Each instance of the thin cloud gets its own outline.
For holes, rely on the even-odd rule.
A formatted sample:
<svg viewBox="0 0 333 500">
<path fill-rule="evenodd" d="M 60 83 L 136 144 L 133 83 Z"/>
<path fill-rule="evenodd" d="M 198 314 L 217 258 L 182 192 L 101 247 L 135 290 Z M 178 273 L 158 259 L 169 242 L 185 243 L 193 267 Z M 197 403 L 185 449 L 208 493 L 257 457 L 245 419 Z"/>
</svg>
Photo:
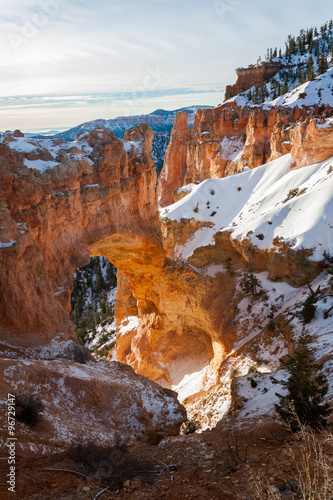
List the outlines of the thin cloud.
<svg viewBox="0 0 333 500">
<path fill-rule="evenodd" d="M 153 106 L 162 107 L 166 102 L 172 106 L 195 104 L 201 95 L 207 100 L 206 104 L 214 104 L 223 100 L 224 86 L 235 81 L 234 68 L 256 62 L 258 56 L 263 55 L 269 46 L 283 46 L 288 33 L 297 34 L 299 29 L 321 24 L 331 17 L 331 1 L 321 0 L 320 9 L 310 0 L 304 0 L 301 8 L 288 0 L 281 0 L 278 4 L 262 0 L 240 1 L 226 0 L 222 2 L 194 0 L 140 0 L 94 0 L 2 0 L 0 20 L 0 41 L 2 48 L 0 63 L 0 96 L 21 99 L 17 101 L 1 101 L 2 110 L 0 129 L 10 128 L 21 119 L 25 122 L 29 119 L 34 127 L 52 126 L 52 120 L 74 124 L 103 116 L 109 118 L 115 117 L 119 110 L 110 104 L 113 100 L 122 101 L 130 100 L 129 112 L 153 112 Z M 60 106 L 58 116 L 53 113 L 55 103 Z M 56 6 L 53 11 L 45 9 L 48 3 Z M 15 113 L 8 104 L 17 106 Z M 225 5 L 224 12 L 217 8 Z M 23 100 L 24 96 L 35 100 Z M 65 112 L 70 105 L 70 114 Z M 42 22 L 37 27 L 36 20 Z"/>
</svg>

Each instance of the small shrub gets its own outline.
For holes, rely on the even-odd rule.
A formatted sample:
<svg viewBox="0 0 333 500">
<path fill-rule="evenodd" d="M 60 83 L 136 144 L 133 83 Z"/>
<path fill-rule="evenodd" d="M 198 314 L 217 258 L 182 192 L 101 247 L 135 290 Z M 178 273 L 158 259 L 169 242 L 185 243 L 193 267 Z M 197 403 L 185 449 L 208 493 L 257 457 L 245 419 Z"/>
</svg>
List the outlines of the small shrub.
<svg viewBox="0 0 333 500">
<path fill-rule="evenodd" d="M 237 186 L 237 191 L 241 191 L 242 189 L 240 185 L 238 188 Z"/>
<path fill-rule="evenodd" d="M 301 196 L 303 194 L 307 191 L 307 188 L 305 188 L 301 189 L 297 194 L 297 197 Z"/>
<path fill-rule="evenodd" d="M 274 332 L 276 328 L 276 325 L 274 317 L 276 311 L 276 307 L 272 304 L 270 307 L 270 313 L 268 314 L 268 318 L 269 320 L 267 326 L 268 330 L 272 332 Z"/>
<path fill-rule="evenodd" d="M 41 414 L 44 408 L 44 405 L 42 401 L 37 395 L 27 394 L 16 394 L 15 397 L 15 403 L 16 419 L 30 427 L 34 427 L 41 419 Z"/>
<path fill-rule="evenodd" d="M 94 347 L 93 351 L 96 357 L 99 361 L 101 360 L 105 360 L 108 356 L 110 351 L 115 348 L 116 344 L 116 342 L 114 341 L 107 344 L 106 344 L 102 347 Z"/>
<path fill-rule="evenodd" d="M 213 197 L 215 195 L 215 191 L 212 189 L 211 188 L 210 193 Z"/>
<path fill-rule="evenodd" d="M 88 341 L 89 337 L 89 333 L 85 327 L 81 328 L 75 328 L 76 333 L 80 344 L 83 345 Z"/>
<path fill-rule="evenodd" d="M 333 258 L 329 253 L 325 252 L 324 253 L 323 258 L 324 256 L 325 263 L 327 267 L 327 272 L 328 274 L 333 275 Z"/>
<path fill-rule="evenodd" d="M 115 432 L 113 438 L 113 442 L 114 448 L 123 452 L 126 452 L 128 448 L 128 445 L 130 438 L 128 435 L 119 433 L 120 432 Z"/>
<path fill-rule="evenodd" d="M 268 224 L 271 225 L 272 225 L 272 221 L 268 221 Z"/>
<path fill-rule="evenodd" d="M 328 175 L 332 173 L 333 171 L 333 166 L 331 165 L 330 165 L 327 171 L 327 173 Z"/>
<path fill-rule="evenodd" d="M 251 270 L 250 271 L 250 272 L 244 274 L 242 279 L 241 282 L 241 287 L 243 291 L 246 295 L 251 295 L 256 296 L 261 294 L 263 290 L 263 288 L 262 284 L 259 279 L 255 276 Z"/>
<path fill-rule="evenodd" d="M 188 421 L 183 423 L 180 429 L 180 434 L 182 435 L 186 435 L 194 433 L 201 428 L 201 426 L 200 422 L 196 421 Z"/>
<path fill-rule="evenodd" d="M 234 272 L 232 268 L 232 258 L 230 257 L 229 256 L 226 260 L 226 269 L 229 273 L 230 275 L 234 275 Z"/>
<path fill-rule="evenodd" d="M 332 441 L 332 435 L 326 431 L 322 431 L 319 436 L 311 430 L 306 429 L 301 425 L 301 434 L 297 440 L 297 445 L 293 446 L 285 441 L 284 433 L 280 436 L 281 432 L 276 436 L 275 432 L 270 434 L 278 441 L 284 444 L 283 449 L 287 450 L 291 465 L 290 470 L 293 470 L 292 479 L 284 476 L 283 483 L 272 490 L 272 486 L 265 476 L 261 473 L 256 474 L 250 470 L 250 476 L 253 482 L 254 492 L 253 500 L 273 500 L 278 499 L 309 500 L 331 500 L 333 488 L 333 462 L 330 450 L 330 445 Z"/>
<path fill-rule="evenodd" d="M 212 217 L 214 217 L 215 216 L 217 212 L 215 211 L 214 211 L 209 215 Z"/>
<path fill-rule="evenodd" d="M 198 213 L 199 211 L 199 203 L 197 203 L 195 207 L 194 209 L 193 207 L 193 212 Z"/>
<path fill-rule="evenodd" d="M 318 298 L 316 294 L 313 290 L 310 290 L 309 294 L 308 294 L 306 299 L 300 312 L 303 324 L 307 324 L 309 323 L 314 319 L 317 308 L 316 304 L 318 300 Z"/>
<path fill-rule="evenodd" d="M 287 196 L 283 202 L 284 203 L 288 201 L 298 195 L 299 189 L 297 188 L 293 189 L 292 189 L 289 191 Z"/>
<path fill-rule="evenodd" d="M 68 453 L 70 458 L 80 466 L 82 473 L 99 477 L 101 482 L 110 486 L 111 491 L 122 489 L 124 482 L 136 478 L 147 483 L 152 483 L 153 472 L 156 466 L 149 462 L 141 462 L 127 455 L 126 451 L 127 447 L 127 441 L 124 447 L 119 445 L 116 440 L 113 447 L 95 444 L 94 442 L 83 443 L 80 439 L 72 443 Z"/>
<path fill-rule="evenodd" d="M 264 240 L 264 234 L 262 233 L 260 233 L 255 236 L 260 240 Z"/>
<path fill-rule="evenodd" d="M 251 379 L 250 382 L 250 384 L 252 388 L 256 388 L 258 384 L 254 379 Z"/>
</svg>

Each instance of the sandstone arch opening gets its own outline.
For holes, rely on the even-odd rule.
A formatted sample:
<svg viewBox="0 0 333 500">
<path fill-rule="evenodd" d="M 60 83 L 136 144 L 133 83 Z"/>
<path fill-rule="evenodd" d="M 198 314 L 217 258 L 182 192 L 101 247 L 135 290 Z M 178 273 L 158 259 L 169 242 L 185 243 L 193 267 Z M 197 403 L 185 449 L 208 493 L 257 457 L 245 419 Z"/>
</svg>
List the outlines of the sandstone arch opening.
<svg viewBox="0 0 333 500">
<path fill-rule="evenodd" d="M 211 336 L 214 330 L 210 316 L 212 291 L 203 286 L 204 279 L 189 267 L 175 262 L 167 255 L 159 216 L 156 192 L 156 171 L 151 153 L 153 133 L 147 125 L 141 125 L 125 134 L 124 140 L 117 139 L 109 130 L 101 128 L 77 138 L 75 151 L 64 143 L 56 144 L 67 153 L 58 158 L 61 163 L 42 173 L 26 167 L 27 153 L 14 154 L 8 146 L 4 146 L 5 170 L 8 180 L 5 185 L 3 216 L 6 238 L 12 244 L 1 249 L 3 268 L 0 290 L 1 322 L 0 328 L 6 355 L 46 359 L 66 358 L 84 361 L 86 352 L 82 353 L 70 317 L 74 271 L 89 263 L 91 257 L 104 256 L 118 269 L 117 277 L 122 289 L 115 307 L 119 340 L 118 360 L 132 366 L 136 372 L 157 381 L 163 381 L 173 387 L 179 382 L 178 370 L 173 369 L 175 357 L 176 364 L 190 367 L 194 353 L 204 352 L 205 358 L 200 367 L 213 359 L 219 339 Z M 51 154 L 41 143 L 39 156 Z M 15 182 L 17 174 L 23 182 Z M 76 158 L 78 148 L 83 154 Z M 195 293 L 202 288 L 199 298 Z"/>
<path fill-rule="evenodd" d="M 117 270 L 105 257 L 92 257 L 89 264 L 76 270 L 74 274 L 73 285 L 73 290 L 71 296 L 71 310 L 70 314 L 79 342 L 87 348 L 98 361 L 107 359 L 111 351 L 115 349 L 116 343 L 116 336 L 115 313 L 114 309 L 116 297 L 117 285 Z M 110 359 L 114 359 L 114 356 L 110 355 Z"/>
</svg>

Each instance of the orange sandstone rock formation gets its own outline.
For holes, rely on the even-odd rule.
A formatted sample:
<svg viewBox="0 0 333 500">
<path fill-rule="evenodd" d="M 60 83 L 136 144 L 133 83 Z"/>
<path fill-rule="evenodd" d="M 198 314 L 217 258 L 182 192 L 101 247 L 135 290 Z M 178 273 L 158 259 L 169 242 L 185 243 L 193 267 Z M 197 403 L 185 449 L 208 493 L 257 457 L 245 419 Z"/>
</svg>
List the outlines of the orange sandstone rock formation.
<svg viewBox="0 0 333 500">
<path fill-rule="evenodd" d="M 306 107 L 300 108 L 279 107 L 265 108 L 259 106 L 253 107 L 240 107 L 233 103 L 227 103 L 217 108 L 198 111 L 190 137 L 187 141 L 186 161 L 182 162 L 182 174 L 178 176 L 179 168 L 179 162 L 176 154 L 166 156 L 164 165 L 159 183 L 159 193 L 167 192 L 169 196 L 165 197 L 160 193 L 160 204 L 165 207 L 180 198 L 176 189 L 191 183 L 199 182 L 211 178 L 221 178 L 241 171 L 245 168 L 254 168 L 291 152 L 298 167 L 328 158 L 333 154 L 331 144 L 329 132 L 331 124 L 326 122 L 325 128 L 320 125 L 320 120 L 324 120 L 331 115 L 331 109 L 317 108 L 311 109 Z M 180 132 L 176 123 L 172 133 L 174 138 Z M 182 143 L 182 155 L 185 147 Z"/>
<path fill-rule="evenodd" d="M 280 63 L 272 62 L 263 62 L 262 64 L 254 66 L 255 65 L 250 66 L 247 68 L 240 68 L 236 69 L 237 79 L 236 84 L 227 86 L 226 89 L 226 95 L 225 100 L 226 100 L 240 93 L 250 89 L 254 86 L 259 87 L 262 85 L 275 75 L 279 71 L 284 67 Z"/>
<path fill-rule="evenodd" d="M 118 322 L 125 316 L 140 314 L 144 325 L 150 320 L 156 275 L 161 273 L 165 256 L 162 244 L 155 189 L 156 175 L 151 154 L 152 131 L 146 124 L 126 132 L 124 142 L 106 129 L 101 128 L 79 136 L 74 143 L 26 139 L 19 133 L 5 134 L 0 145 L 0 166 L 1 174 L 0 197 L 1 230 L 0 235 L 0 348 L 2 356 L 1 398 L 12 392 L 35 393 L 36 388 L 46 407 L 42 425 L 35 444 L 45 451 L 49 445 L 65 446 L 71 437 L 83 432 L 83 439 L 103 440 L 111 438 L 116 429 L 143 439 L 156 441 L 163 435 L 177 434 L 187 414 L 177 400 L 176 394 L 134 374 L 131 368 L 118 364 L 76 364 L 91 360 L 89 353 L 79 345 L 68 314 L 74 269 L 87 263 L 92 255 L 107 256 L 119 269 L 119 294 L 117 306 Z M 149 335 L 148 327 L 141 326 L 142 340 Z M 20 443 L 25 446 L 30 434 L 26 432 Z M 149 363 L 149 354 L 144 350 L 145 364 Z M 120 353 L 125 350 L 120 342 Z"/>
<path fill-rule="evenodd" d="M 62 357 L 83 361 L 86 355 L 77 342 L 68 314 L 73 271 L 86 263 L 92 255 L 104 255 L 120 270 L 119 288 L 116 309 L 118 329 L 118 359 L 131 365 L 137 372 L 159 381 L 164 385 L 175 385 L 181 374 L 181 369 L 196 360 L 201 365 L 207 365 L 215 356 L 214 352 L 227 350 L 216 343 L 214 348 L 212 341 L 212 322 L 216 321 L 208 306 L 211 301 L 212 291 L 204 285 L 205 279 L 186 266 L 176 264 L 167 258 L 163 245 L 155 191 L 156 175 L 150 151 L 152 136 L 150 128 L 143 125 L 126 134 L 124 142 L 105 129 L 99 129 L 79 137 L 75 144 L 55 143 L 46 151 L 43 141 L 27 140 L 7 134 L 1 144 L 1 169 L 2 173 L 1 198 L 3 216 L 0 253 L 1 263 L 1 347 L 4 357 L 51 359 Z M 198 288 L 203 291 L 198 298 Z"/>
<path fill-rule="evenodd" d="M 333 124 L 331 120 L 325 120 L 325 114 L 323 114 L 320 121 L 318 118 L 310 118 L 294 127 L 291 131 L 291 137 L 292 145 L 291 154 L 296 161 L 298 167 L 300 167 L 322 161 L 332 156 L 333 154 Z"/>
<path fill-rule="evenodd" d="M 187 120 L 187 113 L 184 111 L 177 114 L 165 157 L 165 167 L 162 171 L 158 183 L 157 194 L 161 205 L 165 206 L 173 202 L 173 190 L 183 184 L 187 167 L 186 162 L 187 150 L 187 146 L 191 136 Z"/>
<path fill-rule="evenodd" d="M 136 274 L 147 279 L 162 267 L 164 260 L 155 193 L 156 175 L 150 150 L 153 134 L 148 126 L 142 125 L 126 133 L 125 141 L 118 139 L 106 129 L 97 129 L 90 133 L 81 135 L 75 144 L 56 142 L 46 151 L 44 141 L 29 141 L 7 134 L 0 145 L 1 190 L 0 195 L 2 222 L 0 246 L 1 273 L 0 288 L 1 339 L 8 351 L 34 345 L 39 350 L 55 338 L 76 341 L 76 337 L 68 315 L 74 270 L 87 263 L 92 255 L 105 255 L 131 279 Z M 139 283 L 136 288 L 139 295 L 144 295 Z M 36 170 L 42 166 L 46 167 L 45 171 Z"/>
</svg>

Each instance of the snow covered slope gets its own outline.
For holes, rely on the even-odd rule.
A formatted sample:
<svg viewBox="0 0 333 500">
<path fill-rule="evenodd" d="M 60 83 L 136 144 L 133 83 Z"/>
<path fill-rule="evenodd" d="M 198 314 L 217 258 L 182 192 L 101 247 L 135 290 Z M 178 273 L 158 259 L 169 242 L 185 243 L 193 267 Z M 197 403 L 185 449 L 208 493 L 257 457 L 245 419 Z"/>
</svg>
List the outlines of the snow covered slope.
<svg viewBox="0 0 333 500">
<path fill-rule="evenodd" d="M 297 37 L 289 36 L 286 42 L 284 53 L 280 50 L 278 55 L 277 48 L 268 50 L 266 55 L 264 64 L 271 65 L 278 65 L 279 71 L 261 85 L 254 85 L 249 89 L 247 81 L 238 82 L 238 86 L 231 86 L 227 91 L 230 98 L 228 102 L 236 102 L 239 106 L 264 104 L 275 105 L 306 105 L 310 106 L 323 104 L 332 105 L 332 95 L 330 90 L 332 85 L 330 79 L 332 74 L 333 58 L 333 20 L 321 26 L 320 30 L 311 28 L 306 30 L 302 29 Z M 252 76 L 247 77 L 253 79 L 253 73 L 260 73 L 262 68 L 262 60 L 260 56 L 256 64 L 250 65 L 246 68 L 239 68 L 240 70 L 252 72 Z M 300 97 L 304 90 L 308 96 Z M 244 87 L 249 90 L 240 91 Z M 297 88 L 297 92 L 292 92 Z"/>
<path fill-rule="evenodd" d="M 266 271 L 253 273 L 263 291 L 254 296 L 245 292 L 242 285 L 246 271 L 237 268 L 229 270 L 224 264 L 217 264 L 217 255 L 213 249 L 201 254 L 205 256 L 205 266 L 197 268 L 186 262 L 196 249 L 214 244 L 214 236 L 220 232 L 228 232 L 234 240 L 248 240 L 259 249 L 266 250 L 274 247 L 275 237 L 295 250 L 304 248 L 313 250 L 310 259 L 327 262 L 327 255 L 333 255 L 333 157 L 320 163 L 293 170 L 294 160 L 289 154 L 267 164 L 223 179 L 210 179 L 197 184 L 191 184 L 182 189 L 189 194 L 176 203 L 160 210 L 160 214 L 166 223 L 173 221 L 172 227 L 182 227 L 193 220 L 202 225 L 193 235 L 175 246 L 175 258 L 190 266 L 199 275 L 217 279 L 219 274 L 228 276 L 236 282 L 236 291 L 233 299 L 233 306 L 237 305 L 237 312 L 233 321 L 232 348 L 220 366 L 218 382 L 214 384 L 211 365 L 197 366 L 183 378 L 175 389 L 185 403 L 190 418 L 201 422 L 202 428 L 214 426 L 228 411 L 233 403 L 239 410 L 238 416 L 242 420 L 271 418 L 274 413 L 274 405 L 277 401 L 276 392 L 281 392 L 282 388 L 271 384 L 270 375 L 275 372 L 278 380 L 285 380 L 286 374 L 279 369 L 279 359 L 290 351 L 305 328 L 313 335 L 313 345 L 317 350 L 316 358 L 325 365 L 323 370 L 329 381 L 329 400 L 333 400 L 333 300 L 331 271 L 324 271 L 310 283 L 311 288 L 318 291 L 315 318 L 306 326 L 302 321 L 301 312 L 309 292 L 308 284 L 295 288 L 282 281 L 272 281 Z"/>
<path fill-rule="evenodd" d="M 273 100 L 270 95 L 264 102 L 262 106 L 266 107 L 281 106 L 294 107 L 298 106 L 299 107 L 305 106 L 309 107 L 318 106 L 329 106 L 333 107 L 333 68 L 330 69 L 313 80 L 304 83 L 299 85 L 295 88 Z M 252 105 L 246 92 L 232 98 L 228 102 L 234 102 L 240 106 L 245 106 Z M 267 87 L 271 87 L 269 83 Z"/>
<path fill-rule="evenodd" d="M 289 244 L 292 249 L 308 248 L 313 249 L 312 260 L 321 260 L 324 252 L 333 253 L 333 157 L 323 162 L 296 170 L 292 170 L 293 160 L 289 154 L 253 170 L 248 170 L 237 175 L 221 179 L 210 179 L 192 187 L 191 193 L 169 207 L 160 210 L 161 216 L 173 220 L 190 219 L 210 223 L 210 227 L 201 227 L 186 244 L 176 248 L 176 256 L 180 259 L 185 260 L 192 255 L 196 248 L 214 243 L 214 235 L 219 231 L 228 231 L 237 239 L 249 238 L 254 245 L 263 250 L 272 247 L 274 238 L 279 238 Z"/>
<path fill-rule="evenodd" d="M 286 106 L 290 107 L 315 106 L 319 106 L 324 105 L 333 107 L 333 67 L 326 72 L 312 80 L 300 85 L 291 91 L 267 103 L 270 106 Z"/>
</svg>

